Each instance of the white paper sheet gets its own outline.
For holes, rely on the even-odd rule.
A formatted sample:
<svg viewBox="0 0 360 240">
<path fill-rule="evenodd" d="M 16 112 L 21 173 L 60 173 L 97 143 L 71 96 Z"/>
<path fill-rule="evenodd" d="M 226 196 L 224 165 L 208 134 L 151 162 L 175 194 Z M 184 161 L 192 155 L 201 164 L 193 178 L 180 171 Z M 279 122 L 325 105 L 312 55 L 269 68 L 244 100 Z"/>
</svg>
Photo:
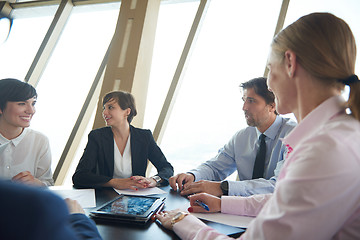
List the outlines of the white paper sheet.
<svg viewBox="0 0 360 240">
<path fill-rule="evenodd" d="M 195 216 L 201 219 L 224 224 L 236 227 L 247 228 L 250 223 L 253 219 L 256 219 L 253 217 L 243 216 L 226 214 L 220 213 L 191 213 Z M 181 209 L 187 211 L 187 209 L 190 205 L 191 204 L 187 204 Z"/>
<path fill-rule="evenodd" d="M 50 189 L 50 190 L 64 199 L 66 198 L 70 198 L 78 201 L 82 208 L 91 208 L 96 207 L 95 189 L 76 189 L 68 188 L 60 186 L 52 186 L 48 188 Z"/>
<path fill-rule="evenodd" d="M 161 194 L 165 194 L 166 192 L 156 187 L 152 187 L 154 188 L 150 188 L 138 189 L 137 191 L 133 190 L 127 189 L 122 190 L 114 189 L 117 193 L 121 194 L 132 195 L 144 196 L 148 195 Z"/>
<path fill-rule="evenodd" d="M 244 216 L 233 215 L 220 213 L 194 213 L 193 215 L 201 219 L 224 224 L 236 227 L 247 228 L 252 220 L 256 218 L 252 217 Z"/>
</svg>

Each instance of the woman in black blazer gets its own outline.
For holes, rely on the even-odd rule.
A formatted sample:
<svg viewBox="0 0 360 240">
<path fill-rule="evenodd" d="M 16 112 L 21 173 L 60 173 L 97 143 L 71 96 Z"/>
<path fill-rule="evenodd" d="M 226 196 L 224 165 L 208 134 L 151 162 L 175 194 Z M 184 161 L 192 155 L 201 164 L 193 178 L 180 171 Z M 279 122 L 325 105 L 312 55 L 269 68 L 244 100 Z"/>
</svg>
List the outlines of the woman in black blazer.
<svg viewBox="0 0 360 240">
<path fill-rule="evenodd" d="M 118 189 L 132 189 L 152 187 L 168 184 L 168 178 L 173 175 L 173 167 L 167 160 L 155 141 L 150 130 L 146 130 L 134 127 L 130 124 L 133 118 L 137 113 L 133 96 L 129 93 L 120 91 L 115 91 L 107 94 L 103 100 L 103 116 L 106 122 L 107 127 L 92 130 L 88 136 L 88 143 L 80 160 L 72 179 L 75 187 L 112 187 Z M 158 174 L 146 179 L 145 174 L 148 162 L 147 160 L 151 161 L 153 165 L 157 168 Z"/>
</svg>

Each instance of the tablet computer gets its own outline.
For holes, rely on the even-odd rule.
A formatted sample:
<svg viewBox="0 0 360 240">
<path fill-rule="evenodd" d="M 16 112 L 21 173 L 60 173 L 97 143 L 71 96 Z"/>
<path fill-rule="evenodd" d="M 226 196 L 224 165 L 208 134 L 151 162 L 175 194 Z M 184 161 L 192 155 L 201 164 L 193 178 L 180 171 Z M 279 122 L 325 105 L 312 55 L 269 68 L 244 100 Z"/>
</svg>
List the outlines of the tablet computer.
<svg viewBox="0 0 360 240">
<path fill-rule="evenodd" d="M 157 213 L 162 209 L 164 205 L 165 197 L 142 196 L 122 195 L 106 203 L 99 207 L 95 210 L 90 212 L 90 216 L 95 219 L 112 221 L 121 222 L 133 223 L 138 224 L 145 224 L 149 221 L 151 217 Z"/>
</svg>

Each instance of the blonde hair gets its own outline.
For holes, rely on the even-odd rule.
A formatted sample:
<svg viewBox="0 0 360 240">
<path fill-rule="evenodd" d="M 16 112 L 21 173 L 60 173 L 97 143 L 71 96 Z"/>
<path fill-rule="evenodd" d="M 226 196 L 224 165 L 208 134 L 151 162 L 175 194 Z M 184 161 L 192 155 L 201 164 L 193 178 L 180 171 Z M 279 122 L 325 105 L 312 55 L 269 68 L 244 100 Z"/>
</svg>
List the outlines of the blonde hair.
<svg viewBox="0 0 360 240">
<path fill-rule="evenodd" d="M 332 86 L 343 88 L 342 80 L 345 80 L 354 75 L 356 56 L 356 45 L 354 37 L 350 28 L 345 21 L 329 13 L 313 13 L 302 17 L 278 33 L 271 44 L 273 52 L 278 56 L 283 58 L 286 51 L 290 49 L 296 54 L 297 60 L 302 67 L 312 75 L 317 78 L 327 82 Z M 360 84 L 358 80 L 356 82 L 349 84 L 350 88 L 350 96 L 347 104 L 355 118 L 360 120 Z"/>
</svg>

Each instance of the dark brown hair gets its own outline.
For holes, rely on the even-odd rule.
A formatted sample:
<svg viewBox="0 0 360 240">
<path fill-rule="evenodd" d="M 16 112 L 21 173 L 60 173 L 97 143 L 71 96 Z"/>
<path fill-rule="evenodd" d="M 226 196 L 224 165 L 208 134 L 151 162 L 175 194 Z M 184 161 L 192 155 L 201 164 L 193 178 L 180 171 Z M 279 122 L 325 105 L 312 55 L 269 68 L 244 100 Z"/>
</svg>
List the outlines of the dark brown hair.
<svg viewBox="0 0 360 240">
<path fill-rule="evenodd" d="M 134 98 L 132 94 L 127 92 L 121 91 L 114 91 L 106 94 L 103 99 L 103 106 L 108 102 L 112 100 L 118 101 L 117 102 L 122 110 L 126 110 L 128 107 L 131 110 L 129 115 L 128 116 L 127 120 L 129 123 L 130 124 L 133 118 L 133 117 L 137 115 L 137 112 Z"/>
<path fill-rule="evenodd" d="M 255 93 L 263 98 L 268 105 L 274 104 L 275 97 L 273 93 L 274 92 L 269 91 L 267 84 L 267 79 L 263 77 L 259 77 L 250 80 L 239 85 L 243 89 L 250 89 L 248 88 L 254 89 Z M 275 110 L 275 114 L 277 115 L 278 114 Z"/>
<path fill-rule="evenodd" d="M 25 101 L 29 99 L 34 97 L 36 98 L 37 97 L 37 93 L 34 87 L 31 85 L 25 82 L 16 79 L 8 78 L 7 78 L 5 79 L 0 80 L 0 108 L 3 112 L 5 108 L 8 101 L 9 102 L 14 102 Z"/>
</svg>

